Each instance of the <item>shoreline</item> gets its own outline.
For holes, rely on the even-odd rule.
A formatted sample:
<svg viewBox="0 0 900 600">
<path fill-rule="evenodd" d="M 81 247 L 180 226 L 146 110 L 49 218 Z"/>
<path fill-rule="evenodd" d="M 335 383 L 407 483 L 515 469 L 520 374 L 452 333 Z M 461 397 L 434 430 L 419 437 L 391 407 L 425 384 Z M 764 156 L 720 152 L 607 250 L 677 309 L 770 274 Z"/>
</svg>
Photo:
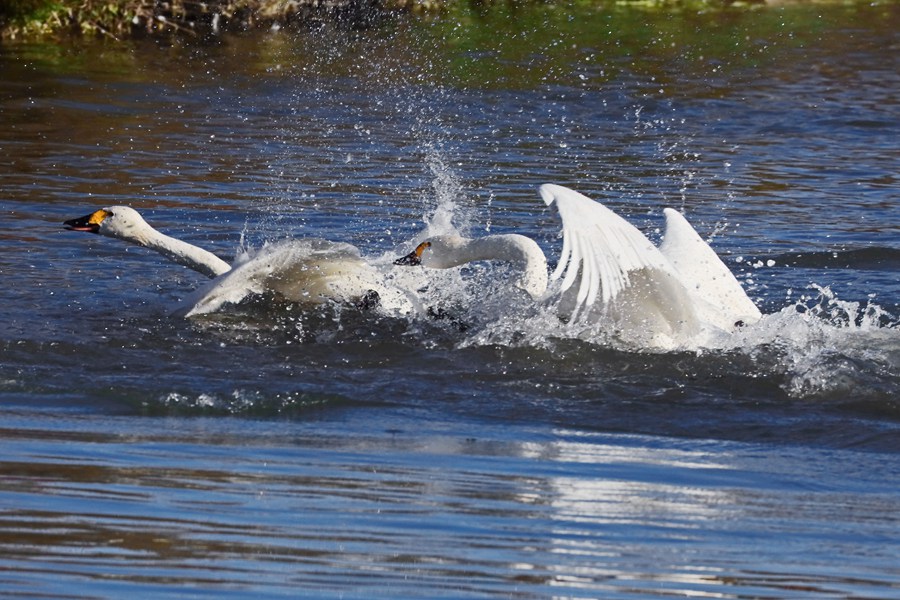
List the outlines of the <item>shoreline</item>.
<svg viewBox="0 0 900 600">
<path fill-rule="evenodd" d="M 244 32 L 271 28 L 294 27 L 325 21 L 344 23 L 352 27 L 371 27 L 387 17 L 399 13 L 428 13 L 442 10 L 443 4 L 437 0 L 121 0 L 0 0 L 0 41 L 11 41 L 74 37 L 95 37 L 122 40 L 140 37 L 159 37 L 178 36 L 202 38 L 228 32 Z"/>
<path fill-rule="evenodd" d="M 181 0 L 0 0 L 0 41 L 11 41 L 98 37 L 120 41 L 140 37 L 169 37 L 174 36 L 204 38 L 228 32 L 236 33 L 275 28 L 303 27 L 323 22 L 332 22 L 359 29 L 369 28 L 398 15 L 434 15 L 469 9 L 478 11 L 513 10 L 530 3 L 543 4 L 540 0 Z M 592 4 L 600 8 L 668 11 L 741 9 L 789 4 L 849 3 L 845 0 L 705 0 L 586 0 L 581 4 Z"/>
</svg>

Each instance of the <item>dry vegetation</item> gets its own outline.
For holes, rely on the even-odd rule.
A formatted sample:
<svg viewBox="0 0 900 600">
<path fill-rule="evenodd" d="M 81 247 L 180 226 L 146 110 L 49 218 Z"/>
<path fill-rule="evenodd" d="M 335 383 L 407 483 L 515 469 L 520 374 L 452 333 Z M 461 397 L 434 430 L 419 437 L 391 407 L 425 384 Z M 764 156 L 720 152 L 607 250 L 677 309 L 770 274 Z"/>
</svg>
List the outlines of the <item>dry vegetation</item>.
<svg viewBox="0 0 900 600">
<path fill-rule="evenodd" d="M 148 34 L 153 35 L 168 34 L 206 35 L 228 30 L 240 30 L 277 25 L 287 26 L 325 18 L 341 20 L 355 26 L 365 26 L 387 14 L 398 11 L 428 11 L 438 9 L 437 0 L 139 0 L 0 0 L 0 33 L 4 39 L 39 37 L 69 34 L 107 36 L 119 39 L 135 35 Z"/>
<path fill-rule="evenodd" d="M 656 10 L 668 10 L 691 7 L 698 10 L 739 5 L 777 4 L 799 2 L 815 2 L 824 0 L 205 0 L 0 0 L 0 40 L 72 35 L 103 36 L 118 39 L 139 35 L 165 36 L 171 35 L 205 36 L 227 31 L 240 31 L 274 26 L 287 27 L 325 20 L 340 21 L 351 27 L 368 27 L 389 15 L 400 13 L 432 13 L 466 5 L 483 9 L 502 6 L 513 9 L 524 3 L 548 3 L 559 2 L 628 5 Z"/>
</svg>

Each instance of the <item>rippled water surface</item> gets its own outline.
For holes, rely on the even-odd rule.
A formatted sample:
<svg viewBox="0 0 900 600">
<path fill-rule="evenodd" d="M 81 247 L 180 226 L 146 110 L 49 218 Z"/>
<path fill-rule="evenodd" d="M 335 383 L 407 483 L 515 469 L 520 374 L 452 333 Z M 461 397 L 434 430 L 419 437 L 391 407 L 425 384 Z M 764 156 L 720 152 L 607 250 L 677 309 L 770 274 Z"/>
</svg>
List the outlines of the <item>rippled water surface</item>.
<svg viewBox="0 0 900 600">
<path fill-rule="evenodd" d="M 0 316 L 0 595 L 14 597 L 344 597 L 356 598 L 561 597 L 888 598 L 900 596 L 900 207 L 900 4 L 877 4 L 662 13 L 637 8 L 465 10 L 426 22 L 397 20 L 363 32 L 330 25 L 199 42 L 0 46 Z M 432 278 L 418 290 L 431 315 L 393 316 L 352 306 L 291 304 L 267 294 L 191 319 L 174 313 L 204 277 L 121 241 L 62 229 L 63 221 L 115 203 L 137 207 L 156 228 L 231 259 L 246 250 L 287 238 L 320 238 L 353 244 L 372 261 L 402 255 L 426 225 L 477 234 L 517 232 L 534 237 L 554 264 L 560 248 L 558 216 L 536 194 L 546 181 L 568 185 L 600 200 L 658 241 L 663 207 L 678 207 L 719 253 L 766 315 L 761 322 L 702 346 L 666 352 L 618 344 L 614 336 L 554 322 L 515 293 L 503 265 L 480 264 Z"/>
</svg>

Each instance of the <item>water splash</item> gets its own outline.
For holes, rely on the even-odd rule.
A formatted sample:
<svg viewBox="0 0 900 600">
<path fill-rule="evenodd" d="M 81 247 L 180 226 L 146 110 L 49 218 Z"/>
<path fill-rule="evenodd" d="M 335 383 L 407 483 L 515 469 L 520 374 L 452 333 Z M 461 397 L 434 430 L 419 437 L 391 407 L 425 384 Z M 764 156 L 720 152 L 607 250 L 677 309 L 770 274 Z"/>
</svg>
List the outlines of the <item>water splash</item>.
<svg viewBox="0 0 900 600">
<path fill-rule="evenodd" d="M 205 416 L 222 415 L 260 418 L 285 417 L 295 418 L 307 412 L 338 405 L 352 405 L 353 401 L 340 395 L 305 392 L 285 392 L 267 395 L 254 390 L 236 389 L 230 392 L 220 393 L 188 393 L 173 391 L 151 398 L 140 399 L 140 411 L 150 415 L 166 415 Z"/>
<path fill-rule="evenodd" d="M 504 274 L 496 268 L 487 267 L 483 272 L 472 274 L 454 292 L 471 325 L 457 343 L 459 347 L 497 346 L 554 349 L 559 342 L 576 341 L 617 352 L 660 355 L 660 361 L 688 354 L 700 361 L 722 356 L 738 357 L 732 366 L 723 362 L 723 377 L 761 377 L 780 382 L 779 387 L 791 398 L 868 402 L 893 401 L 900 383 L 900 319 L 872 302 L 864 303 L 840 300 L 828 287 L 812 286 L 814 293 L 803 297 L 791 305 L 733 333 L 706 331 L 686 344 L 672 348 L 662 348 L 649 340 L 611 328 L 609 322 L 568 323 L 560 319 L 555 304 L 537 305 L 518 295 L 512 286 L 503 286 Z"/>
<path fill-rule="evenodd" d="M 432 176 L 431 181 L 432 198 L 426 200 L 426 206 L 430 207 L 424 217 L 426 228 L 427 236 L 464 233 L 468 229 L 472 218 L 471 211 L 465 210 L 460 202 L 465 196 L 465 190 L 461 180 L 449 165 L 447 156 L 436 143 L 427 142 L 424 144 L 426 165 Z"/>
<path fill-rule="evenodd" d="M 712 336 L 696 350 L 701 354 L 735 352 L 749 358 L 759 376 L 781 380 L 780 386 L 791 398 L 852 400 L 891 399 L 900 385 L 900 320 L 874 303 L 863 303 L 840 300 L 828 287 L 812 286 L 816 293 L 805 296 L 775 313 L 764 316 L 760 322 L 743 328 L 733 334 Z"/>
</svg>

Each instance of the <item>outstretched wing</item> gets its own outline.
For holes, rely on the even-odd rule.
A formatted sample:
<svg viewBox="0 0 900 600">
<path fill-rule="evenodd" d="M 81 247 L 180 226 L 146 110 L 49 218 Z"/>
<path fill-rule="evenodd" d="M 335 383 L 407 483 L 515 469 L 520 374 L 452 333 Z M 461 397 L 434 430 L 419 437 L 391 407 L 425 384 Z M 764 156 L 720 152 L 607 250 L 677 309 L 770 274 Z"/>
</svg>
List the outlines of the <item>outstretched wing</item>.
<svg viewBox="0 0 900 600">
<path fill-rule="evenodd" d="M 658 249 L 676 270 L 679 278 L 692 294 L 705 300 L 706 304 L 715 309 L 715 314 L 706 315 L 706 320 L 729 330 L 738 320 L 748 324 L 761 319 L 760 311 L 747 295 L 733 274 L 710 247 L 679 212 L 670 208 L 664 210 L 666 221 L 666 229 L 663 242 Z"/>
<path fill-rule="evenodd" d="M 563 277 L 561 291 L 565 292 L 580 279 L 573 316 L 594 304 L 599 297 L 604 304 L 616 298 L 618 294 L 630 285 L 629 274 L 642 269 L 650 269 L 672 274 L 672 270 L 666 259 L 654 245 L 635 227 L 599 203 L 571 189 L 556 184 L 545 184 L 540 187 L 540 193 L 545 203 L 549 206 L 555 202 L 563 223 L 563 247 L 558 265 L 551 276 L 551 281 Z"/>
</svg>

